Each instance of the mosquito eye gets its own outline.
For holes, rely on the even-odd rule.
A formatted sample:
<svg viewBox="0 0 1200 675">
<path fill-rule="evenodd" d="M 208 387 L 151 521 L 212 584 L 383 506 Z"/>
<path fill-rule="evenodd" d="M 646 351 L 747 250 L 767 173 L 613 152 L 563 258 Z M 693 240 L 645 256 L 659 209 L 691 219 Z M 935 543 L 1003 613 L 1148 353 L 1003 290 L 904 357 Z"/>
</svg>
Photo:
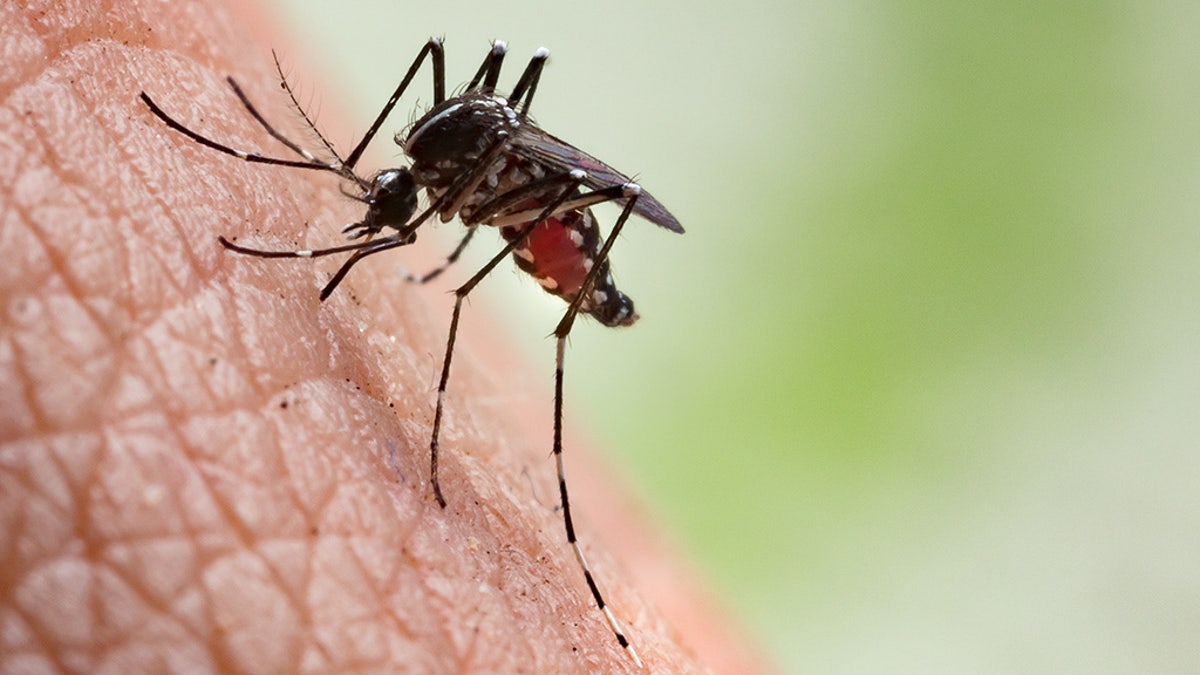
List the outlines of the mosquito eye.
<svg viewBox="0 0 1200 675">
<path fill-rule="evenodd" d="M 411 174 L 405 169 L 391 169 L 382 172 L 374 179 L 370 196 L 369 203 L 374 203 L 382 199 L 393 197 L 397 195 L 403 195 L 415 194 L 416 190 L 415 183 Z"/>
</svg>

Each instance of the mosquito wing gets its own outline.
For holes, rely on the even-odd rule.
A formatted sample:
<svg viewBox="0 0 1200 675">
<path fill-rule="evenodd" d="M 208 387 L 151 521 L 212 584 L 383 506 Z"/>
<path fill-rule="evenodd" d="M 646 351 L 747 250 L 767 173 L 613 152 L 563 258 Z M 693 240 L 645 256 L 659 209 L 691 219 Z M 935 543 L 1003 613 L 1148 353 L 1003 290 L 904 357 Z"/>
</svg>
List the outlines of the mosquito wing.
<svg viewBox="0 0 1200 675">
<path fill-rule="evenodd" d="M 515 154 L 543 165 L 566 171 L 582 168 L 589 175 L 583 183 L 594 190 L 631 182 L 630 178 L 600 160 L 538 128 L 527 123 L 518 128 L 513 146 Z M 634 212 L 649 221 L 673 232 L 684 233 L 684 228 L 665 206 L 644 189 L 634 207 Z"/>
</svg>

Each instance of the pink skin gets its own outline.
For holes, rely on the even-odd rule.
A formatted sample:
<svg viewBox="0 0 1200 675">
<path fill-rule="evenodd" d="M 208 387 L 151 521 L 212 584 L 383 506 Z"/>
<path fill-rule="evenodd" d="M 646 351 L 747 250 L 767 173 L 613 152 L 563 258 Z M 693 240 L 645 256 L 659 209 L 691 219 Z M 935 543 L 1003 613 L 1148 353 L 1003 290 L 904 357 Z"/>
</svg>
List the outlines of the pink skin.
<svg viewBox="0 0 1200 675">
<path fill-rule="evenodd" d="M 5 98 L 0 113 L 0 236 L 5 258 L 0 277 L 0 663 L 78 671 L 227 671 L 619 672 L 633 669 L 593 604 L 563 535 L 549 450 L 551 345 L 541 370 L 513 360 L 497 341 L 481 303 L 468 309 L 448 396 L 441 479 L 450 506 L 437 508 L 426 481 L 433 396 L 450 303 L 444 292 L 403 283 L 396 264 L 424 270 L 442 253 L 434 244 L 362 263 L 326 304 L 316 294 L 338 261 L 252 260 L 220 249 L 217 234 L 271 248 L 327 246 L 357 211 L 330 175 L 247 164 L 190 143 L 152 117 L 136 97 L 144 89 L 186 124 L 243 148 L 283 153 L 240 109 L 221 77 L 232 72 L 271 120 L 289 120 L 270 71 L 269 51 L 245 30 L 262 22 L 208 2 L 124 3 L 41 12 L 4 2 L 0 22 Z M 568 434 L 567 459 L 579 527 L 598 581 L 650 671 L 750 671 L 763 668 L 605 472 L 588 458 L 584 440 Z"/>
</svg>

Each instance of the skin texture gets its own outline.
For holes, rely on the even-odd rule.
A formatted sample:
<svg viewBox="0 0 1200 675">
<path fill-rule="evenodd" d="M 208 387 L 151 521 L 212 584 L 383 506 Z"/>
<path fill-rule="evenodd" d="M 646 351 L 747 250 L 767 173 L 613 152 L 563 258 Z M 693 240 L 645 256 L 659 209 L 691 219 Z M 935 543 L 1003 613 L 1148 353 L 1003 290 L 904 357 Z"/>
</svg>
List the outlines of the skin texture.
<svg viewBox="0 0 1200 675">
<path fill-rule="evenodd" d="M 422 272 L 445 251 L 420 246 L 361 264 L 326 304 L 316 294 L 339 261 L 268 261 L 234 256 L 216 245 L 217 233 L 271 249 L 336 244 L 338 229 L 361 211 L 326 174 L 251 165 L 197 146 L 165 128 L 136 98 L 143 88 L 184 123 L 238 147 L 283 153 L 241 109 L 221 78 L 232 72 L 270 120 L 292 120 L 271 74 L 267 47 L 254 41 L 250 21 L 218 6 L 180 2 L 52 10 L 1 3 L 0 237 L 5 255 L 0 284 L 0 673 L 52 668 L 78 672 L 184 671 L 279 672 L 621 672 L 634 670 L 593 604 L 563 536 L 550 458 L 550 342 L 544 374 L 512 361 L 476 306 L 467 308 L 452 377 L 443 439 L 442 484 L 450 506 L 438 509 L 428 487 L 428 441 L 450 297 L 402 281 L 397 262 Z M 763 666 L 735 636 L 638 512 L 568 431 L 567 462 L 577 522 L 598 581 L 651 672 L 751 672 Z"/>
</svg>

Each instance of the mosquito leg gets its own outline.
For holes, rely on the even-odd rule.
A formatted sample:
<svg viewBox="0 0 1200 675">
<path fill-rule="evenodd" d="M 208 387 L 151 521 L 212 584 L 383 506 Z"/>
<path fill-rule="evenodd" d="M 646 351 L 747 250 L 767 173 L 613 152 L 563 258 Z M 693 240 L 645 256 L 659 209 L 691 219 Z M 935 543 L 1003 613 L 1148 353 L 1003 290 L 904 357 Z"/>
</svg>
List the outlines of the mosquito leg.
<svg viewBox="0 0 1200 675">
<path fill-rule="evenodd" d="M 218 242 L 227 249 L 242 254 L 262 258 L 316 258 L 350 251 L 354 252 L 322 290 L 319 297 L 321 301 L 325 301 L 344 278 L 354 264 L 366 256 L 412 243 L 416 239 L 411 230 L 406 230 L 380 239 L 358 242 L 346 245 L 323 249 L 282 251 L 264 250 L 240 246 L 219 235 Z"/>
<path fill-rule="evenodd" d="M 586 583 L 598 607 L 603 613 L 618 642 L 641 669 L 642 661 L 625 635 L 620 624 L 601 593 L 576 535 L 570 508 L 563 458 L 562 429 L 563 423 L 563 379 L 566 342 L 583 299 L 589 294 L 605 261 L 622 228 L 632 212 L 640 190 L 634 183 L 621 186 L 629 200 L 596 258 L 592 269 L 555 330 L 556 350 L 553 455 L 556 461 L 564 524 L 567 538 L 583 571 Z"/>
<path fill-rule="evenodd" d="M 506 134 L 501 133 L 474 168 L 462 176 L 428 208 L 391 235 L 382 239 L 361 241 L 345 245 L 315 250 L 271 251 L 245 247 L 234 244 L 224 237 L 219 237 L 220 243 L 228 249 L 243 254 L 266 258 L 311 258 L 346 252 L 355 252 L 343 264 L 322 290 L 319 297 L 323 301 L 328 298 L 356 263 L 369 255 L 406 245 L 415 240 L 416 229 L 435 213 L 444 212 L 451 207 L 450 214 L 461 208 L 460 202 L 473 192 L 485 176 L 490 165 L 504 148 L 506 143 Z M 343 228 L 343 232 L 353 237 L 361 237 L 374 234 L 379 231 L 364 220 Z M 452 254 L 443 269 L 456 259 L 471 237 L 469 233 Z M 565 194 L 554 205 L 566 198 Z"/>
<path fill-rule="evenodd" d="M 478 214 L 486 211 L 489 215 L 488 223 L 498 227 L 503 227 L 527 222 L 538 213 L 538 209 L 529 209 L 513 212 L 509 211 L 526 198 L 522 193 L 528 188 L 532 194 L 536 195 L 538 189 L 542 189 L 540 181 L 511 191 L 480 205 L 472 218 L 479 219 Z M 624 185 L 614 185 L 608 187 L 577 195 L 563 202 L 555 215 L 589 207 L 601 203 L 623 199 L 627 197 Z"/>
<path fill-rule="evenodd" d="M 480 223 L 491 222 L 495 215 L 516 204 L 560 190 L 564 182 L 571 179 L 571 171 L 544 178 L 514 190 L 507 192 L 479 205 L 471 215 L 467 233 L 443 264 L 421 276 L 407 275 L 407 281 L 423 284 L 427 283 L 441 274 L 458 259 L 476 232 Z M 571 198 L 559 204 L 555 211 L 544 217 L 551 217 L 565 211 L 623 197 L 622 186 L 614 186 Z M 539 217 L 540 209 L 523 211 L 519 222 L 524 223 Z M 459 191 L 469 196 L 477 182 L 472 181 Z M 486 154 L 481 166 L 487 166 L 498 148 Z M 505 220 L 512 220 L 511 216 L 505 216 Z"/>
<path fill-rule="evenodd" d="M 364 241 L 322 249 L 303 249 L 286 251 L 282 250 L 265 250 L 241 246 L 232 242 L 222 235 L 217 236 L 219 243 L 227 249 L 242 254 L 262 258 L 314 258 L 352 251 L 360 251 L 372 248 L 383 242 L 395 240 L 408 243 L 407 238 L 398 233 L 385 238 L 369 241 Z"/>
<path fill-rule="evenodd" d="M 591 569 L 576 536 L 570 510 L 562 452 L 562 408 L 564 357 L 567 335 L 556 338 L 555 404 L 554 449 L 563 514 L 568 541 L 583 572 L 588 587 L 598 607 L 603 613 L 618 642 L 627 652 L 639 668 L 643 667 L 642 661 L 624 633 L 620 623 L 606 602 L 594 579 Z"/>
<path fill-rule="evenodd" d="M 507 51 L 507 44 L 501 40 L 494 40 L 488 54 L 465 89 L 466 92 L 475 92 L 482 81 L 483 85 L 479 92 L 489 94 L 494 92 L 498 79 L 503 60 Z"/>
<path fill-rule="evenodd" d="M 564 338 L 570 333 L 575 319 L 585 298 L 589 295 L 605 263 L 608 259 L 609 253 L 617 238 L 634 209 L 641 193 L 641 187 L 634 183 L 627 183 L 619 186 L 628 200 L 600 250 L 594 257 L 594 262 L 591 270 L 554 331 L 554 335 L 559 338 Z M 560 452 L 561 448 L 556 444 L 555 452 Z"/>
<path fill-rule="evenodd" d="M 311 163 L 320 162 L 316 157 L 286 137 L 269 123 L 265 119 L 251 102 L 232 76 L 227 76 L 226 81 L 249 114 L 274 138 L 291 150 Z"/>
<path fill-rule="evenodd" d="M 256 152 L 249 152 L 237 149 L 210 139 L 190 129 L 167 114 L 143 91 L 139 94 L 141 99 L 151 112 L 173 130 L 184 135 L 195 142 L 206 147 L 248 162 L 264 164 L 325 171 L 342 176 L 346 176 L 341 167 L 319 161 L 310 161 L 290 160 L 264 156 Z"/>
<path fill-rule="evenodd" d="M 419 224 L 429 217 L 433 212 L 430 208 L 405 228 L 392 235 L 379 239 L 363 241 L 322 249 L 304 249 L 284 251 L 255 249 L 234 244 L 223 236 L 218 236 L 219 243 L 227 249 L 242 254 L 262 258 L 314 258 L 347 252 L 355 252 L 343 264 L 322 290 L 319 297 L 321 301 L 326 300 L 341 282 L 353 266 L 364 257 L 412 243 L 415 239 L 415 230 Z"/>
<path fill-rule="evenodd" d="M 433 429 L 431 437 L 431 484 L 435 498 L 440 506 L 444 508 L 446 504 L 438 479 L 438 460 L 440 431 L 443 417 L 445 394 L 447 387 L 451 363 L 463 301 L 478 283 L 489 274 L 494 267 L 527 239 L 536 227 L 556 212 L 560 204 L 576 191 L 586 178 L 586 173 L 577 169 L 565 175 L 560 194 L 543 209 L 541 214 L 536 218 L 516 237 L 464 284 L 455 290 L 455 302 L 438 390 Z"/>
<path fill-rule="evenodd" d="M 441 265 L 420 276 L 409 274 L 406 278 L 407 281 L 420 284 L 425 284 L 441 275 L 447 269 L 456 262 L 479 228 L 476 224 L 469 226 L 465 235 L 456 247 Z"/>
<path fill-rule="evenodd" d="M 430 38 L 415 59 L 396 89 L 366 133 L 346 159 L 345 166 L 352 170 L 356 165 L 362 154 L 415 76 L 426 57 L 432 54 L 433 69 L 434 103 L 438 104 L 445 100 L 445 76 L 443 44 L 441 38 Z"/>
<path fill-rule="evenodd" d="M 439 208 L 446 197 L 444 196 L 393 234 L 380 239 L 366 240 L 344 245 L 322 249 L 310 250 L 275 251 L 250 248 L 234 244 L 223 236 L 218 237 L 219 242 L 226 248 L 235 252 L 262 258 L 313 258 L 346 252 L 355 252 L 342 265 L 320 293 L 320 301 L 328 298 L 356 263 L 367 256 L 387 250 L 410 244 L 416 239 L 416 230 Z M 362 224 L 358 223 L 346 227 L 343 231 L 349 231 Z M 466 246 L 464 242 L 459 245 L 460 249 Z"/>
<path fill-rule="evenodd" d="M 487 171 L 506 148 L 508 141 L 508 132 L 501 131 L 496 134 L 496 138 L 488 149 L 469 171 L 457 180 L 438 202 L 442 204 L 439 208 L 440 215 L 442 222 L 448 222 L 454 215 L 459 213 L 467 201 L 487 176 Z"/>
<path fill-rule="evenodd" d="M 355 264 L 367 256 L 409 244 L 416 239 L 414 235 L 404 236 L 403 231 L 394 235 L 366 243 L 374 244 L 371 246 L 363 247 L 347 259 L 320 292 L 319 299 L 323 302 L 330 296 Z"/>
<path fill-rule="evenodd" d="M 525 99 L 519 113 L 522 118 L 526 117 L 534 96 L 543 68 L 549 56 L 549 50 L 542 47 L 536 50 L 525 70 L 510 94 L 508 101 L 509 107 L 516 108 L 524 95 Z M 527 88 L 529 94 L 525 94 Z"/>
</svg>

